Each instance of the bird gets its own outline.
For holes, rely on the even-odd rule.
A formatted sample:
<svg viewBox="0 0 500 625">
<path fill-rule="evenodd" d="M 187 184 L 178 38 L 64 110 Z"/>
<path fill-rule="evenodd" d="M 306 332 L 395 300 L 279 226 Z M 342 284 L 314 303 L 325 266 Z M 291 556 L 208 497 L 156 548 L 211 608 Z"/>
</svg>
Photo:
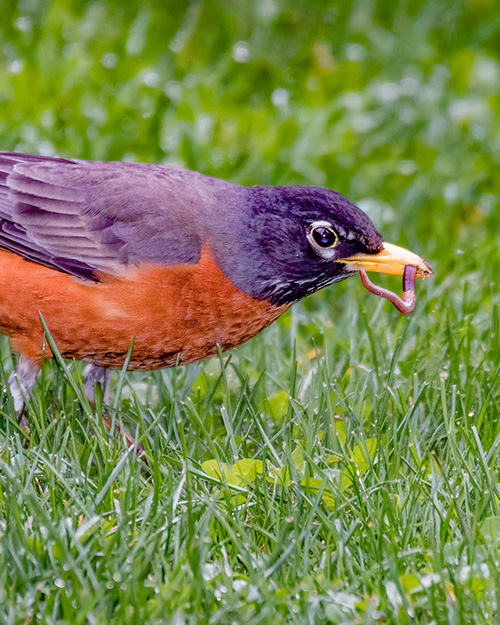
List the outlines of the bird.
<svg viewBox="0 0 500 625">
<path fill-rule="evenodd" d="M 11 349 L 19 355 L 17 366 L 8 379 L 8 388 L 18 415 L 31 393 L 43 359 L 53 355 L 44 341 L 43 319 L 63 358 L 86 361 L 84 384 L 86 395 L 92 400 L 95 382 L 104 382 L 110 369 L 123 367 L 132 342 L 129 370 L 149 370 L 187 364 L 232 348 L 252 338 L 301 299 L 333 283 L 367 271 L 402 275 L 409 266 L 418 278 L 432 274 L 430 266 L 416 254 L 385 242 L 368 215 L 338 192 L 316 186 L 243 186 L 168 164 L 93 161 L 2 151 L 0 155 L 0 332 L 9 337 Z"/>
</svg>

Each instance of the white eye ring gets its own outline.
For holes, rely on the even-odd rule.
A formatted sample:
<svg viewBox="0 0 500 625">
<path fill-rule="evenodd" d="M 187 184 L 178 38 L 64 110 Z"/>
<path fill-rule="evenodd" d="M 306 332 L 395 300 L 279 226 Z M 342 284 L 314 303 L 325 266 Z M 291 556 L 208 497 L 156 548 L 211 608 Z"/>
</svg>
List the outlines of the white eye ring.
<svg viewBox="0 0 500 625">
<path fill-rule="evenodd" d="M 308 241 L 315 251 L 321 256 L 326 259 L 332 259 L 335 255 L 335 248 L 339 242 L 339 235 L 333 227 L 331 223 L 326 221 L 317 221 L 310 224 L 307 234 Z M 330 244 L 324 245 L 318 240 L 318 233 L 315 231 L 322 229 L 334 236 Z"/>
</svg>

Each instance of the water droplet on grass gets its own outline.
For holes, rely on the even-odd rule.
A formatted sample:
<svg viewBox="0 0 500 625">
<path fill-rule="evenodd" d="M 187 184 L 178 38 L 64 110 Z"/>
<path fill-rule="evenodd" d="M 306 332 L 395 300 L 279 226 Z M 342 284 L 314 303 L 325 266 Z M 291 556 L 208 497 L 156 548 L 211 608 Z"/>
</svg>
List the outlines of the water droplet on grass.
<svg viewBox="0 0 500 625">
<path fill-rule="evenodd" d="M 248 62 L 249 58 L 249 47 L 247 41 L 238 41 L 233 48 L 233 59 L 238 63 L 244 63 Z"/>
<path fill-rule="evenodd" d="M 286 89 L 282 88 L 277 88 L 273 93 L 271 97 L 272 103 L 277 107 L 286 107 L 289 102 L 289 93 Z"/>
<path fill-rule="evenodd" d="M 107 68 L 112 68 L 116 66 L 118 61 L 117 55 L 113 53 L 106 53 L 102 55 L 101 61 L 102 65 Z"/>
</svg>

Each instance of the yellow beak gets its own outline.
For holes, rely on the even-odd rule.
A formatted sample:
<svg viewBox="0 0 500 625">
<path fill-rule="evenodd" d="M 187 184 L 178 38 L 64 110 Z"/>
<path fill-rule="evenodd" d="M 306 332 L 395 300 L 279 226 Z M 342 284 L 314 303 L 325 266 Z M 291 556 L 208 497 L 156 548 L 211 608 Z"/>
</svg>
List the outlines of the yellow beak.
<svg viewBox="0 0 500 625">
<path fill-rule="evenodd" d="M 382 250 L 376 254 L 357 254 L 347 258 L 341 259 L 337 259 L 337 262 L 345 263 L 350 271 L 358 271 L 362 269 L 369 271 L 395 275 L 403 275 L 405 266 L 410 265 L 416 267 L 417 271 L 417 277 L 424 278 L 433 274 L 433 271 L 429 264 L 417 255 L 405 249 L 389 243 L 384 242 Z"/>
</svg>

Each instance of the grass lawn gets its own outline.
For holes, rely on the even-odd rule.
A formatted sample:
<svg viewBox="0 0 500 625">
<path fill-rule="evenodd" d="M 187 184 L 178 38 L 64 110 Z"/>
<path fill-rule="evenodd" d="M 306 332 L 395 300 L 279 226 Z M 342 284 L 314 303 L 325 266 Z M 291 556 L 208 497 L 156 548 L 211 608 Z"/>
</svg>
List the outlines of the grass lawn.
<svg viewBox="0 0 500 625">
<path fill-rule="evenodd" d="M 407 318 L 365 290 L 356 277 L 304 300 L 254 340 L 220 357 L 179 369 L 140 374 L 114 373 L 109 415 L 127 426 L 146 449 L 147 464 L 126 448 L 118 433 L 111 436 L 81 398 L 81 365 L 47 363 L 29 406 L 30 434 L 19 430 L 10 398 L 0 398 L 0 625 L 70 624 L 81 625 L 215 623 L 371 624 L 491 623 L 500 621 L 500 254 L 500 8 L 494 0 L 387 2 L 373 0 L 292 2 L 285 0 L 172 2 L 148 1 L 5 0 L 0 7 L 0 147 L 83 158 L 144 160 L 177 164 L 243 184 L 315 184 L 337 189 L 367 211 L 388 241 L 410 248 L 432 263 L 436 276 L 417 285 L 417 310 Z M 0 339 L 0 388 L 14 365 L 5 336 Z M 400 281 L 378 276 L 376 282 L 400 291 Z"/>
</svg>

